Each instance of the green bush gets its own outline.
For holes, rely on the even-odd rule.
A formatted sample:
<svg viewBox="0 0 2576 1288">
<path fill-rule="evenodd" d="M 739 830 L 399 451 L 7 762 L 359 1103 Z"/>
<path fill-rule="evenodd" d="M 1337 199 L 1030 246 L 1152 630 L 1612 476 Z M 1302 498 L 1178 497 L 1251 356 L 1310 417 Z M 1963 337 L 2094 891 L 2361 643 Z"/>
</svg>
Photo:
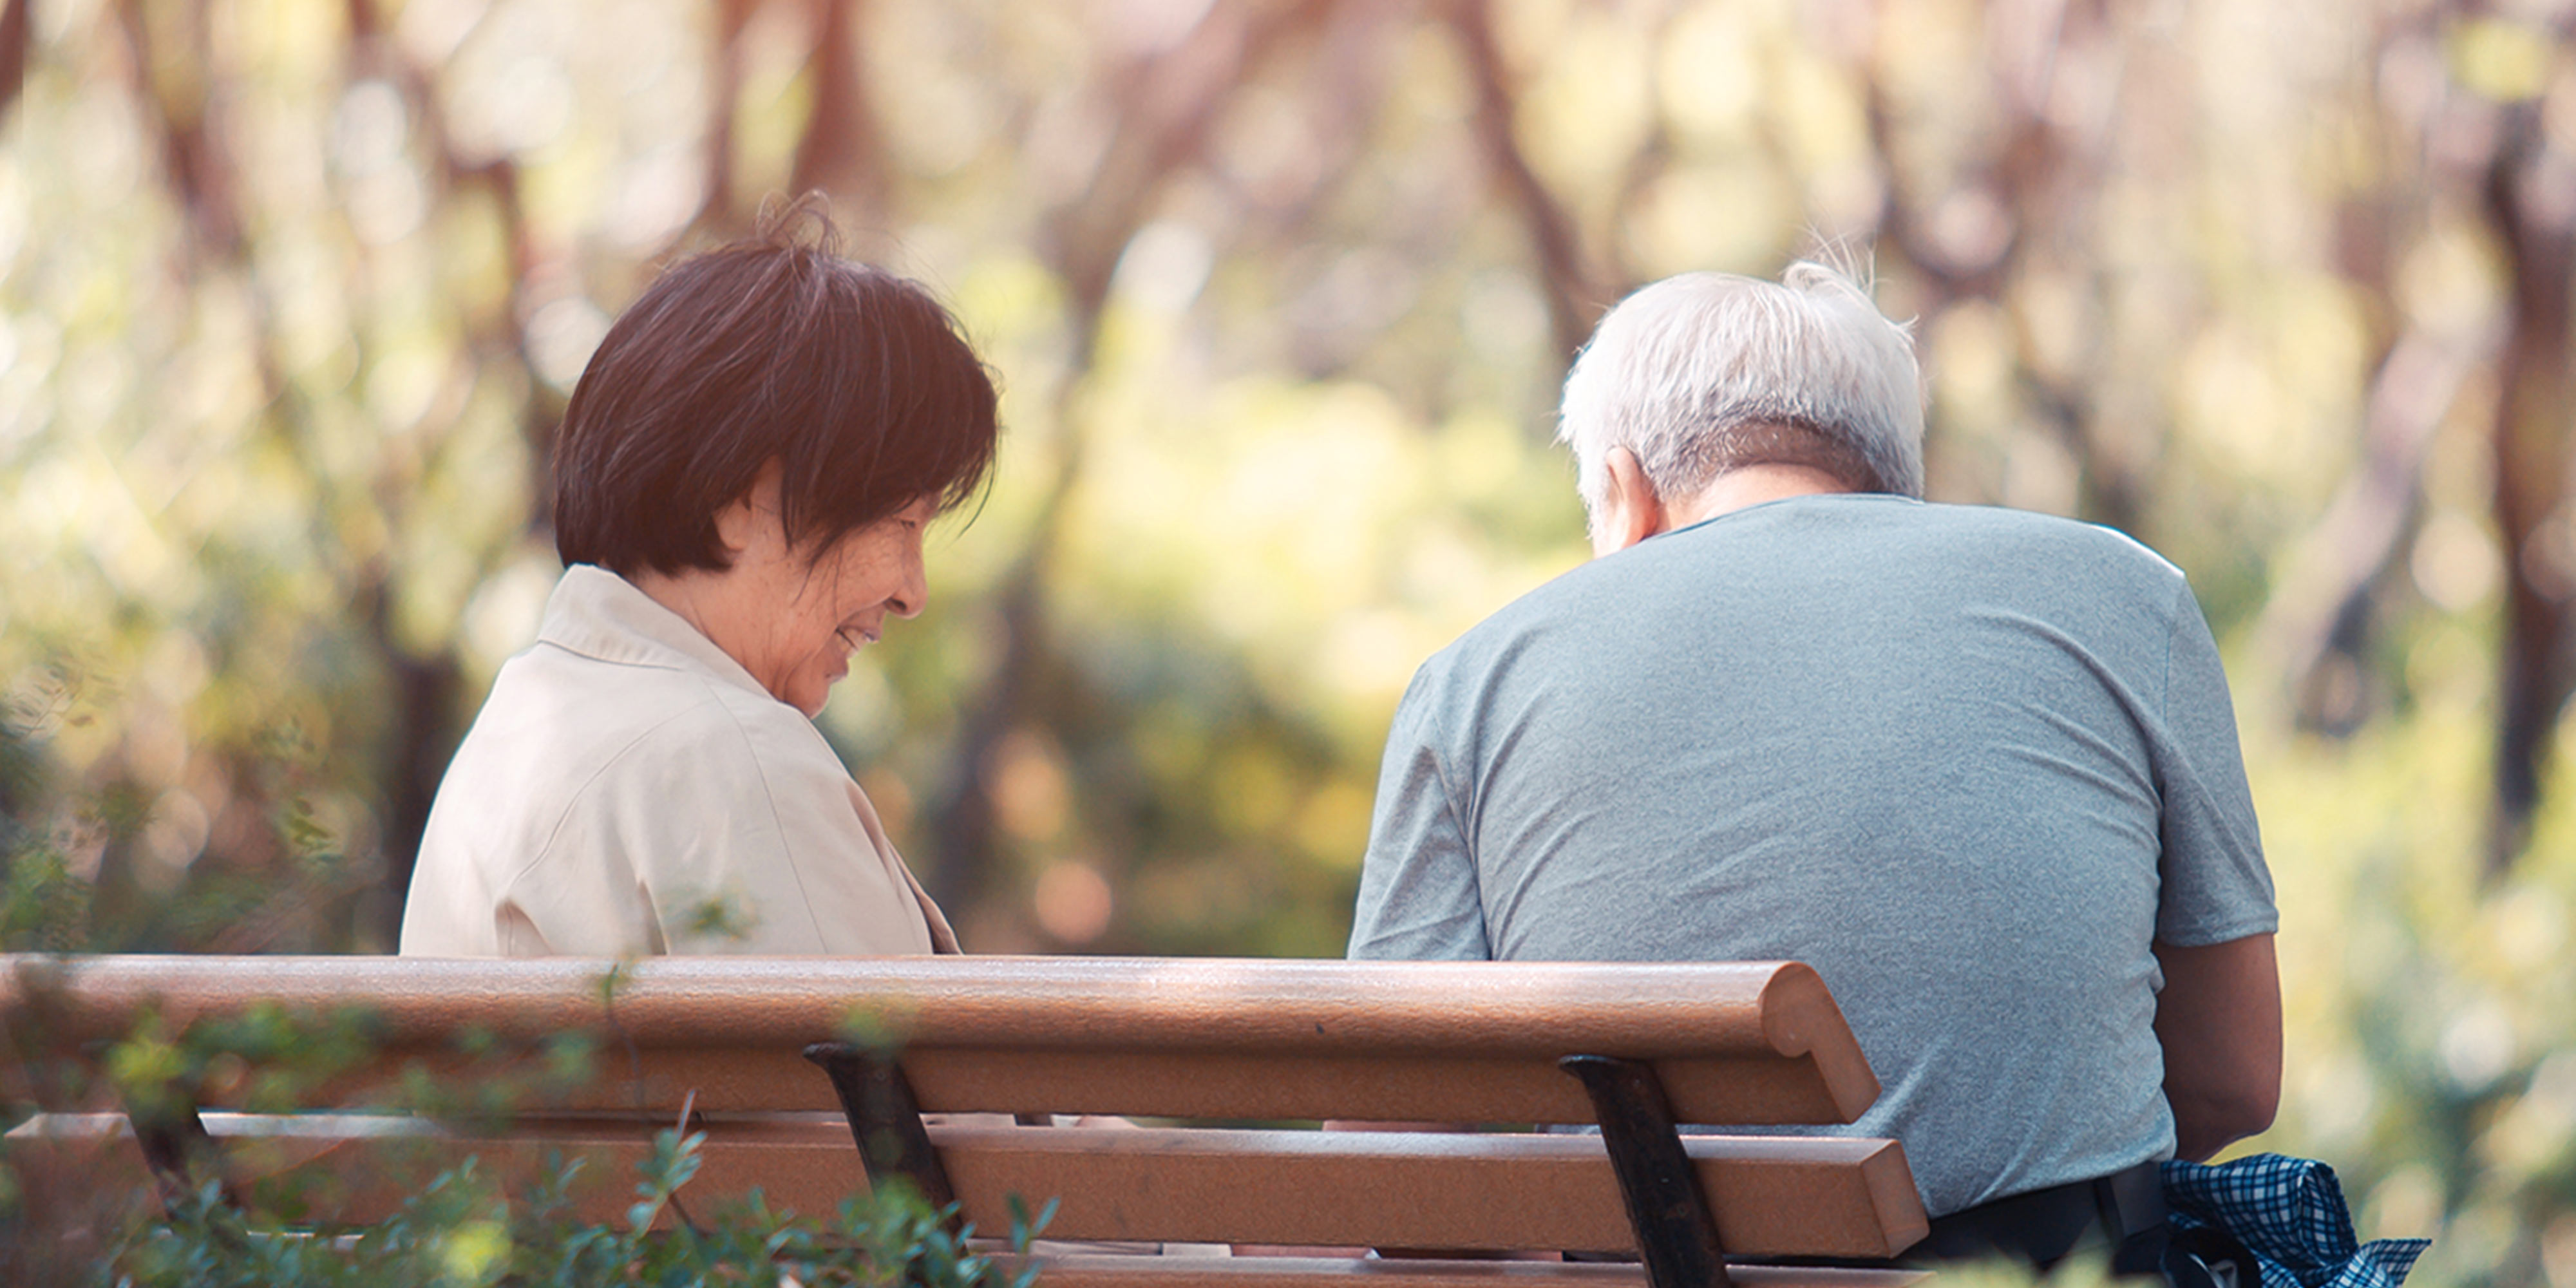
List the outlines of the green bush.
<svg viewBox="0 0 2576 1288">
<path fill-rule="evenodd" d="M 713 1208 L 692 1208 L 681 1195 L 699 1169 L 704 1133 L 658 1131 L 619 1220 L 584 1219 L 573 1200 L 588 1162 L 551 1153 L 515 1193 L 470 1157 L 417 1186 L 391 1215 L 363 1226 L 318 1226 L 310 1220 L 313 1178 L 288 1174 L 233 1188 L 203 1173 L 165 1195 L 58 1167 L 36 1173 L 0 1139 L 0 1284 L 127 1288 L 344 1285 L 389 1288 L 735 1284 L 944 1288 L 1028 1288 L 1034 1269 L 1009 1274 L 965 1243 L 970 1233 L 900 1183 L 848 1198 L 834 1215 L 801 1214 L 771 1207 L 757 1191 Z M 0 1016 L 0 1127 L 17 1127 L 41 1106 L 54 1110 L 123 1108 L 145 1121 L 184 1121 L 197 1104 L 229 1103 L 272 1114 L 312 1105 L 325 1085 L 377 1058 L 376 1026 L 363 1011 L 301 1015 L 270 1004 L 177 1027 L 147 1013 L 119 1040 L 83 1043 L 49 1023 L 44 971 L 22 966 L 18 1004 Z M 453 1045 L 465 1063 L 434 1080 L 419 1063 L 407 1063 L 366 1102 L 380 1109 L 493 1125 L 545 1108 L 592 1080 L 599 1035 L 571 1031 L 528 1043 L 469 1032 Z M 1053 1205 L 1032 1220 L 1014 1198 L 1010 1246 L 1023 1252 Z M 378 1179 L 408 1183 L 399 1149 L 386 1151 Z"/>
<path fill-rule="evenodd" d="M 458 1287 L 591 1288 L 602 1285 L 776 1284 L 948 1288 L 1029 1288 L 1034 1267 L 1006 1276 L 993 1260 L 973 1253 L 918 1196 L 896 1187 L 850 1198 L 829 1222 L 771 1209 L 758 1197 L 665 1231 L 652 1228 L 697 1169 L 699 1136 L 664 1130 L 639 1170 L 635 1201 L 622 1224 L 591 1224 L 571 1217 L 566 1193 L 582 1164 L 558 1159 L 547 1179 L 515 1202 L 478 1174 L 472 1160 L 441 1175 L 388 1219 L 343 1236 L 299 1231 L 227 1203 L 215 1183 L 202 1185 L 163 1216 L 136 1223 L 87 1281 L 133 1288 Z M 1036 1224 L 1015 1207 L 1012 1246 L 1024 1250 Z"/>
</svg>

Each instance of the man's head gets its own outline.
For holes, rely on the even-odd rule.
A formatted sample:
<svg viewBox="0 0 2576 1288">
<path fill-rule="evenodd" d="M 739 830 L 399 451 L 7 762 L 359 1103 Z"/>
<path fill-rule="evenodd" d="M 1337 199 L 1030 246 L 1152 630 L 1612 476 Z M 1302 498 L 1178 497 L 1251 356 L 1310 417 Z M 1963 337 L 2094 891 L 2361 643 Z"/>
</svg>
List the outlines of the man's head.
<svg viewBox="0 0 2576 1288">
<path fill-rule="evenodd" d="M 1922 495 L 1922 410 L 1918 371 L 1907 330 L 1881 315 L 1862 288 L 1832 268 L 1801 261 L 1778 284 L 1732 275 L 1693 272 L 1654 283 L 1629 296 L 1605 317 L 1566 380 L 1559 438 L 1573 448 L 1598 550 L 1605 511 L 1617 508 L 1623 479 L 1639 481 L 1665 506 L 1687 506 L 1729 473 L 1757 467 L 1784 467 L 1832 480 L 1842 490 Z"/>
</svg>

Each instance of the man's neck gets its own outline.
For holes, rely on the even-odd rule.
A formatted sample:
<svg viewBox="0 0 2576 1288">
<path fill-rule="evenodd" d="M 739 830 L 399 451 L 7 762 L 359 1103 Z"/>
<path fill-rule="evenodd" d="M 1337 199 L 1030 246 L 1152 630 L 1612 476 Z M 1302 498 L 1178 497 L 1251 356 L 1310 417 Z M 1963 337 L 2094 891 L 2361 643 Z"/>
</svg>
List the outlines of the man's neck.
<svg viewBox="0 0 2576 1288">
<path fill-rule="evenodd" d="M 1753 464 L 1726 471 L 1694 497 L 1667 505 L 1665 530 L 1676 529 L 1756 505 L 1797 496 L 1849 493 L 1856 490 L 1829 472 L 1806 466 L 1790 464 Z"/>
</svg>

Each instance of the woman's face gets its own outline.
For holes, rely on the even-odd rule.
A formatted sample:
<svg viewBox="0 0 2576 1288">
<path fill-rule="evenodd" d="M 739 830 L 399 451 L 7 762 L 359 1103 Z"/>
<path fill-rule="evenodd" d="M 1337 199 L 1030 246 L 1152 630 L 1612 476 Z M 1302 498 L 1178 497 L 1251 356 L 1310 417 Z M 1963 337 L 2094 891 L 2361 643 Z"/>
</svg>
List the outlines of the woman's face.
<svg viewBox="0 0 2576 1288">
<path fill-rule="evenodd" d="M 926 603 L 927 589 L 922 554 L 923 531 L 936 513 L 935 498 L 921 497 L 888 518 L 850 533 L 808 563 L 809 549 L 787 545 L 777 516 L 774 489 L 763 499 L 756 488 L 734 567 L 723 574 L 732 608 L 725 622 L 704 621 L 699 626 L 777 699 L 812 717 L 821 712 L 833 684 L 847 673 L 850 655 L 881 636 L 887 616 L 915 617 Z"/>
</svg>

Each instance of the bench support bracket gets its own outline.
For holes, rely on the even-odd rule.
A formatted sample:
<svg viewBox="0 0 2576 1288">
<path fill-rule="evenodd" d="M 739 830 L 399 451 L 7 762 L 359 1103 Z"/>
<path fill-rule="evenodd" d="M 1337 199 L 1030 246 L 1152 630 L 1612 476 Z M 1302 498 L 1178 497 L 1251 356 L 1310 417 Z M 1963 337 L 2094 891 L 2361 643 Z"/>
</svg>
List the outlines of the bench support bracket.
<svg viewBox="0 0 2576 1288">
<path fill-rule="evenodd" d="M 1594 1108 L 1652 1288 L 1726 1288 L 1730 1285 L 1712 1213 L 1682 1144 L 1659 1079 L 1645 1062 L 1576 1054 L 1559 1060 L 1559 1068 L 1582 1081 Z"/>
<path fill-rule="evenodd" d="M 219 1182 L 221 1200 L 237 1209 L 241 1204 L 230 1179 L 224 1173 L 222 1154 L 206 1129 L 193 1103 L 184 1102 L 143 1111 L 129 1100 L 126 1116 L 166 1211 L 175 1215 L 203 1180 L 211 1176 Z"/>
<path fill-rule="evenodd" d="M 899 1177 L 911 1184 L 935 1211 L 946 1211 L 956 1203 L 952 1185 L 924 1127 L 919 1106 L 897 1061 L 889 1054 L 849 1043 L 818 1043 L 805 1047 L 802 1056 L 825 1069 L 834 1085 L 873 1189 Z M 948 1217 L 953 1228 L 963 1218 L 960 1213 Z"/>
</svg>

